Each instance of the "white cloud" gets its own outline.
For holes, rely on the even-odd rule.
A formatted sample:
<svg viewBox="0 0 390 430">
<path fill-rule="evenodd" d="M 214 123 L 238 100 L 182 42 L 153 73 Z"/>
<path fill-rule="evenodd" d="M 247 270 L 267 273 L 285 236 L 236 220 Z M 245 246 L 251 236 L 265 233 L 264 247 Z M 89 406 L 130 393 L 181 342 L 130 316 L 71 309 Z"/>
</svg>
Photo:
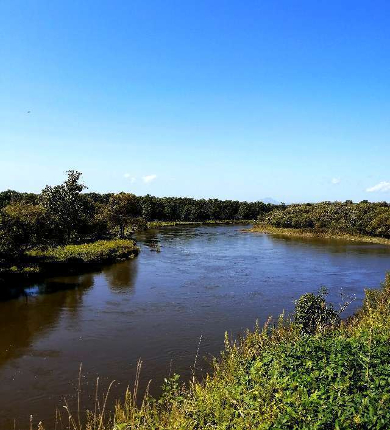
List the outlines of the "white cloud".
<svg viewBox="0 0 390 430">
<path fill-rule="evenodd" d="M 143 178 L 144 183 L 149 183 L 153 181 L 157 178 L 157 175 L 153 174 L 152 175 L 148 175 L 143 177 L 142 180 Z"/>
<path fill-rule="evenodd" d="M 371 187 L 366 189 L 367 192 L 386 192 L 390 191 L 390 182 L 383 181 Z"/>
<path fill-rule="evenodd" d="M 331 183 L 335 185 L 339 184 L 341 182 L 340 178 L 332 178 Z"/>
<path fill-rule="evenodd" d="M 130 183 L 134 183 L 136 182 L 136 178 L 131 176 L 130 173 L 126 173 L 124 174 L 124 178 L 131 180 L 130 181 Z"/>
</svg>

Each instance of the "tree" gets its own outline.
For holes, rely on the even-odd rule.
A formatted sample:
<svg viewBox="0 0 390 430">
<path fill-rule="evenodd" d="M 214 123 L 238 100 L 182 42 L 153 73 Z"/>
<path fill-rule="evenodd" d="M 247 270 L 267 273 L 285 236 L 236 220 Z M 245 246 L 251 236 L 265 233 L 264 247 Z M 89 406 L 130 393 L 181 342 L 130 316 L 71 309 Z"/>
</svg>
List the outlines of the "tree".
<svg viewBox="0 0 390 430">
<path fill-rule="evenodd" d="M 39 205 L 28 204 L 20 202 L 15 202 L 4 207 L 0 214 L 0 254 L 7 258 L 22 255 L 24 251 L 35 246 L 43 243 L 45 239 L 47 230 L 46 215 L 45 209 Z"/>
<path fill-rule="evenodd" d="M 147 195 L 141 198 L 141 203 L 140 201 L 142 213 L 142 217 L 147 221 L 154 219 L 154 210 L 156 203 L 156 198 L 151 196 L 152 195 L 147 194 Z"/>
<path fill-rule="evenodd" d="M 82 173 L 72 170 L 67 171 L 68 178 L 63 184 L 55 186 L 47 186 L 42 190 L 41 197 L 41 201 L 53 223 L 58 239 L 69 242 L 73 234 L 76 233 L 84 218 L 84 209 L 85 201 L 82 197 L 81 192 L 87 188 L 84 184 L 80 183 L 80 178 Z"/>
<path fill-rule="evenodd" d="M 102 215 L 107 221 L 110 226 L 119 229 L 119 235 L 122 239 L 125 234 L 125 229 L 130 226 L 137 223 L 136 221 L 138 210 L 137 198 L 134 194 L 121 192 L 110 197 L 108 204 L 104 207 Z"/>
</svg>

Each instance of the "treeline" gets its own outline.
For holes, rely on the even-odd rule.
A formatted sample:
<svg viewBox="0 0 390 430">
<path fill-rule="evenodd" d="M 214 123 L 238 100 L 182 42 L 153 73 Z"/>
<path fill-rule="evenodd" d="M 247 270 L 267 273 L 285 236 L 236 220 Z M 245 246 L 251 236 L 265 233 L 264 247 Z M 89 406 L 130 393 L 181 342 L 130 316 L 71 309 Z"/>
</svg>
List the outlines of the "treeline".
<svg viewBox="0 0 390 430">
<path fill-rule="evenodd" d="M 81 173 L 76 171 L 67 171 L 68 176 L 63 184 L 45 187 L 40 194 L 18 192 L 10 190 L 0 193 L 0 260 L 16 258 L 32 248 L 98 240 L 103 238 L 122 237 L 127 236 L 137 229 L 146 227 L 147 221 L 200 221 L 243 220 L 254 219 L 274 209 L 274 205 L 257 202 L 252 203 L 229 200 L 180 198 L 170 197 L 136 196 L 130 193 L 104 194 L 84 192 L 87 188 L 81 181 Z"/>
<path fill-rule="evenodd" d="M 372 203 L 365 201 L 358 203 L 354 203 L 350 201 L 344 202 L 325 202 L 313 204 L 296 204 L 285 206 L 279 206 L 272 211 L 259 217 L 259 221 L 277 228 L 286 228 L 311 230 L 320 232 L 324 231 L 332 233 L 338 233 L 354 235 L 376 236 L 386 238 L 390 238 L 390 204 L 386 202 Z"/>
</svg>

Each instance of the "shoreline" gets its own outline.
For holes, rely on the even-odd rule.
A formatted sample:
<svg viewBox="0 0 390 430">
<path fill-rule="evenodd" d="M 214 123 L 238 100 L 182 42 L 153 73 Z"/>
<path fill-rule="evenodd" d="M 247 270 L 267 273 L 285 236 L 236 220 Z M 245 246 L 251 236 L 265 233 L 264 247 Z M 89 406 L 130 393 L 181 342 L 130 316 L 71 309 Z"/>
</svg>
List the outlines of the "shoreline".
<svg viewBox="0 0 390 430">
<path fill-rule="evenodd" d="M 268 234 L 301 238 L 309 238 L 329 239 L 344 240 L 354 242 L 368 243 L 386 245 L 390 246 L 390 239 L 373 236 L 357 235 L 325 231 L 315 231 L 308 229 L 301 229 L 287 228 L 275 227 L 265 224 L 256 224 L 249 230 L 250 232 Z"/>
</svg>

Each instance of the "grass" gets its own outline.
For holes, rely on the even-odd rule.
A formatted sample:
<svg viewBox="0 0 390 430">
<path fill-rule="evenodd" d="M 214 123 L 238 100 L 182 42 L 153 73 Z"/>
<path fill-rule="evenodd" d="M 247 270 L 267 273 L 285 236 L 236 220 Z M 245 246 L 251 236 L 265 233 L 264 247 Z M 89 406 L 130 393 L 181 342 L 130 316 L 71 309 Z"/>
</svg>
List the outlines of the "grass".
<svg viewBox="0 0 390 430">
<path fill-rule="evenodd" d="M 119 402 L 111 416 L 105 411 L 90 413 L 87 426 L 73 423 L 69 428 L 76 430 L 184 429 L 188 430 L 213 429 L 315 429 L 319 430 L 338 429 L 390 429 L 390 276 L 388 275 L 381 289 L 367 291 L 363 306 L 354 316 L 333 326 L 324 326 L 312 334 L 305 334 L 295 319 L 282 316 L 275 322 L 269 321 L 264 327 L 249 331 L 240 339 L 233 342 L 226 337 L 224 350 L 220 358 L 214 360 L 212 372 L 202 381 L 197 381 L 194 376 L 187 384 L 182 383 L 178 375 L 165 380 L 161 397 L 155 400 L 146 393 L 140 403 L 137 397 L 138 381 L 132 391 L 128 390 L 123 401 Z"/>
<path fill-rule="evenodd" d="M 137 254 L 139 250 L 134 241 L 117 239 L 118 240 L 102 240 L 91 243 L 83 244 L 62 246 L 40 250 L 36 250 L 28 251 L 26 255 L 34 261 L 48 263 L 99 263 L 117 261 L 129 258 Z"/>
<path fill-rule="evenodd" d="M 390 239 L 379 237 L 352 234 L 323 230 L 306 229 L 286 228 L 281 228 L 262 223 L 258 223 L 250 230 L 253 232 L 257 232 L 269 234 L 289 236 L 293 237 L 335 239 L 341 239 L 351 241 L 390 245 Z"/>
<path fill-rule="evenodd" d="M 38 249 L 27 251 L 21 260 L 17 263 L 0 267 L 0 281 L 6 282 L 12 279 L 16 276 L 29 278 L 35 276 L 39 276 L 50 273 L 60 273 L 65 269 L 71 269 L 77 267 L 81 268 L 87 265 L 92 265 L 122 261 L 126 259 L 134 257 L 138 254 L 139 249 L 133 240 L 102 240 L 91 243 L 61 246 L 49 248 Z"/>
</svg>

